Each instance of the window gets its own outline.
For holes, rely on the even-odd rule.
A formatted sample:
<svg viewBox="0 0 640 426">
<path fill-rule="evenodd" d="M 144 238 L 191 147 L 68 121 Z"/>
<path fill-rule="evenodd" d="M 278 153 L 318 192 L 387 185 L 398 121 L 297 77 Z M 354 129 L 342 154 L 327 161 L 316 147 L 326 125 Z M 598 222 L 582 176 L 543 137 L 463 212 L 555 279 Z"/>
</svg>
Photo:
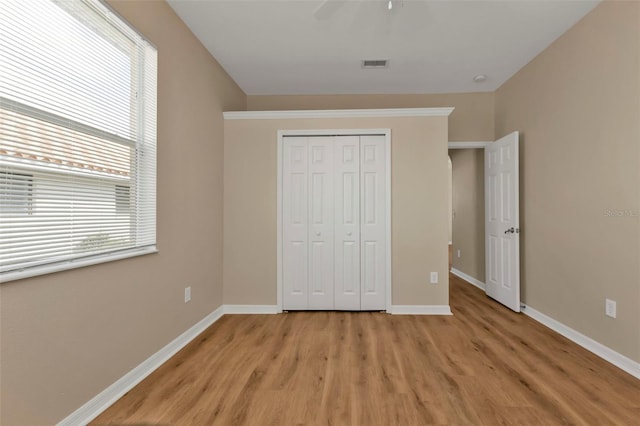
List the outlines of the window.
<svg viewBox="0 0 640 426">
<path fill-rule="evenodd" d="M 13 273 L 92 259 L 109 259 L 154 250 L 156 242 L 156 95 L 157 51 L 150 44 L 99 0 L 1 0 L 0 6 L 0 152 L 0 279 L 10 279 Z"/>
<path fill-rule="evenodd" d="M 19 215 L 27 215 L 31 214 L 32 198 L 32 187 L 33 175 L 14 173 L 0 172 L 0 216 Z"/>
<path fill-rule="evenodd" d="M 115 185 L 115 200 L 116 214 L 129 214 L 131 205 L 130 194 L 130 187 L 126 185 Z"/>
</svg>

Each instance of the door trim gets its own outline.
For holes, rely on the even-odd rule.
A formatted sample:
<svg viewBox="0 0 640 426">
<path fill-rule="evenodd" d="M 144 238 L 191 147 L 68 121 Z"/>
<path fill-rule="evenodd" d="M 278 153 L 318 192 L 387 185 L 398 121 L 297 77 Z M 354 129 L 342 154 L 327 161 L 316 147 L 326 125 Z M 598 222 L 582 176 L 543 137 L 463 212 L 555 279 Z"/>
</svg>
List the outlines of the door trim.
<svg viewBox="0 0 640 426">
<path fill-rule="evenodd" d="M 483 149 L 494 141 L 448 141 L 448 149 Z"/>
<path fill-rule="evenodd" d="M 283 228 L 282 213 L 283 158 L 283 141 L 286 136 L 325 136 L 382 135 L 385 139 L 385 184 L 386 222 L 385 226 L 386 234 L 386 250 L 385 304 L 387 313 L 391 313 L 392 309 L 391 299 L 392 295 L 391 230 L 391 129 L 324 129 L 292 130 L 278 130 L 277 135 L 277 312 L 281 313 L 283 309 L 283 268 L 282 264 L 283 258 L 283 247 L 282 234 Z"/>
</svg>

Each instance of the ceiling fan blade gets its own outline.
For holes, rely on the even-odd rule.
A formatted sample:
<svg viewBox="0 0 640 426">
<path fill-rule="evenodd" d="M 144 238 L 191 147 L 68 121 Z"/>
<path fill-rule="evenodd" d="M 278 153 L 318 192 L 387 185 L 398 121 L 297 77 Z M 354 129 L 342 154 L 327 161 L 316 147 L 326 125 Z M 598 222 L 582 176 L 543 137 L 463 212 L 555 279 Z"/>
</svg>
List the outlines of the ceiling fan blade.
<svg viewBox="0 0 640 426">
<path fill-rule="evenodd" d="M 320 20 L 326 20 L 332 17 L 335 12 L 339 9 L 345 4 L 347 0 L 324 0 L 318 7 L 314 12 L 315 19 Z"/>
</svg>

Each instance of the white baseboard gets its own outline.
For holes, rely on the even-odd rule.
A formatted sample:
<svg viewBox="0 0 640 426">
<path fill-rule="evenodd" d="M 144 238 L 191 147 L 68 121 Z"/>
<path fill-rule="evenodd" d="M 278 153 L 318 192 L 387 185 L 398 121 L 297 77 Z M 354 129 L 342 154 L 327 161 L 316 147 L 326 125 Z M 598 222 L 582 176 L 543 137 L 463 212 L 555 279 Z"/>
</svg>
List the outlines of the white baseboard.
<svg viewBox="0 0 640 426">
<path fill-rule="evenodd" d="M 278 312 L 277 305 L 227 305 L 229 304 L 223 306 L 224 310 L 224 314 L 277 314 Z"/>
<path fill-rule="evenodd" d="M 612 364 L 635 377 L 640 379 L 640 363 L 633 360 L 588 337 L 529 306 L 525 305 L 522 312 L 528 316 L 579 345 Z"/>
<path fill-rule="evenodd" d="M 453 315 L 449 305 L 392 305 L 389 313 L 396 315 Z"/>
<path fill-rule="evenodd" d="M 479 288 L 484 292 L 486 288 L 485 283 L 461 271 L 454 268 L 452 268 L 450 272 L 460 278 Z"/>
<path fill-rule="evenodd" d="M 86 425 L 109 407 L 125 394 L 163 364 L 222 316 L 224 312 L 223 305 L 200 321 L 126 374 L 89 401 L 58 423 L 59 426 Z"/>
</svg>

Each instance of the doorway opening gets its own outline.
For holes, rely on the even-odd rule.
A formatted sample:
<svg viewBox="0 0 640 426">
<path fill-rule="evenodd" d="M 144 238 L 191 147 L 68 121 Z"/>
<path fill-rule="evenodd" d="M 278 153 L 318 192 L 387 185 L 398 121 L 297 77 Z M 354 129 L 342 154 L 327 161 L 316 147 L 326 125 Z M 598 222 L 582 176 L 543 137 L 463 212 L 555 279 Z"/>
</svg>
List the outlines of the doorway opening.
<svg viewBox="0 0 640 426">
<path fill-rule="evenodd" d="M 485 213 L 484 182 L 484 148 L 466 148 L 464 149 L 449 149 L 449 156 L 451 163 L 451 179 L 450 192 L 451 208 L 450 212 L 451 226 L 451 243 L 450 247 L 451 259 L 451 270 L 458 275 L 462 273 L 474 279 L 472 283 L 483 283 L 485 279 Z"/>
<path fill-rule="evenodd" d="M 479 142 L 449 142 L 449 148 L 458 148 L 462 151 L 451 151 L 453 184 L 452 189 L 453 205 L 451 215 L 453 220 L 452 273 L 484 290 L 487 295 L 516 312 L 520 312 L 520 254 L 519 195 L 519 133 L 515 131 L 491 143 Z M 482 211 L 485 219 L 480 220 Z M 470 151 L 463 148 L 475 148 Z M 479 176 L 481 170 L 484 176 Z"/>
</svg>

